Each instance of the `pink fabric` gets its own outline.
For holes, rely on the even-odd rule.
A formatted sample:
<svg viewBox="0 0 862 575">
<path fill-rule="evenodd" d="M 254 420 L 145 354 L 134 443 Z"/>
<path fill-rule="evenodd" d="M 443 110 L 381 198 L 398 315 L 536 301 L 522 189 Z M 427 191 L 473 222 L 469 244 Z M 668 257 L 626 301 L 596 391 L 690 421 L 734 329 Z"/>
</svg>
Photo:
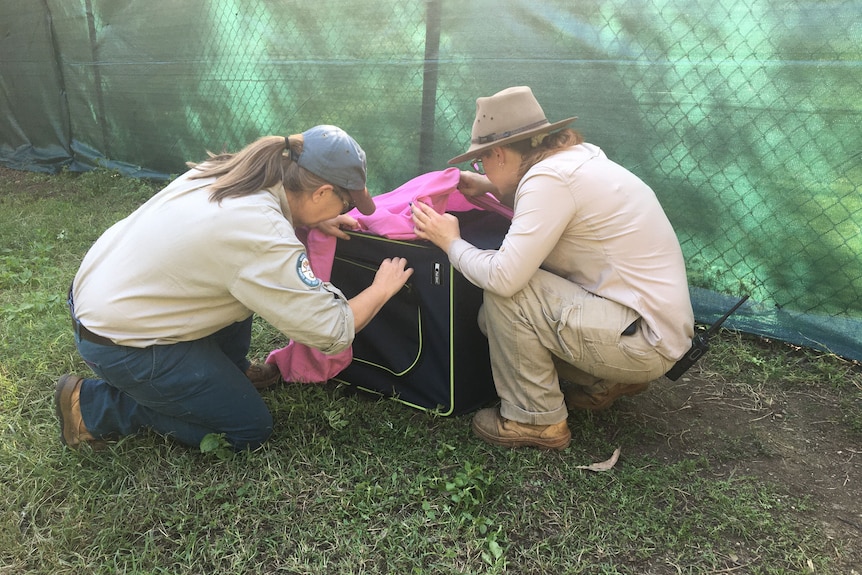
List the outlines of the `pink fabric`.
<svg viewBox="0 0 862 575">
<path fill-rule="evenodd" d="M 300 383 L 320 383 L 325 382 L 347 367 L 353 359 L 351 346 L 338 354 L 327 355 L 316 349 L 291 340 L 286 347 L 274 350 L 267 356 L 266 363 L 274 363 L 278 367 L 284 381 Z M 309 232 L 306 242 L 310 263 L 315 276 L 324 281 L 328 281 L 331 275 L 332 264 L 336 238 L 321 233 L 314 229 Z M 318 255 L 312 255 L 312 246 L 323 247 L 323 251 L 318 250 Z M 331 246 L 328 250 L 325 246 L 329 244 L 332 239 Z"/>
<path fill-rule="evenodd" d="M 411 202 L 423 202 L 431 206 L 439 213 L 469 211 L 475 209 L 487 209 L 512 217 L 511 209 L 504 206 L 491 196 L 469 199 L 457 190 L 461 171 L 457 168 L 449 168 L 445 170 L 426 173 L 407 182 L 395 190 L 373 197 L 376 209 L 372 215 L 363 215 L 355 209 L 349 213 L 359 222 L 359 230 L 392 239 L 405 240 L 416 239 L 410 207 Z M 333 355 L 326 355 L 316 349 L 291 341 L 286 347 L 272 351 L 265 361 L 277 365 L 285 381 L 304 383 L 324 382 L 341 372 L 352 360 L 352 347 Z M 306 245 L 313 273 L 323 281 L 329 281 L 337 239 L 312 228 L 308 233 Z"/>
<path fill-rule="evenodd" d="M 450 168 L 443 171 L 437 171 L 424 174 L 410 180 L 395 190 L 373 197 L 377 210 L 372 214 L 367 216 L 354 212 L 350 213 L 358 220 L 361 229 L 386 238 L 402 240 L 416 239 L 410 206 L 410 202 L 423 202 L 431 206 L 439 213 L 447 211 L 467 211 L 475 208 L 457 189 L 461 171 L 457 168 Z"/>
</svg>

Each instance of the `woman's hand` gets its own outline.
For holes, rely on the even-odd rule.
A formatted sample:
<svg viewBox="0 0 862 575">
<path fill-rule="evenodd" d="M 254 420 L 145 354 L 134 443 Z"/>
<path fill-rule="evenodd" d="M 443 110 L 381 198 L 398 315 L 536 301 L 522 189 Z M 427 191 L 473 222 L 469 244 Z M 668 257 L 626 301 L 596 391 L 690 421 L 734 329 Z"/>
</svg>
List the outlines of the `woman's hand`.
<svg viewBox="0 0 862 575">
<path fill-rule="evenodd" d="M 322 222 L 316 226 L 320 231 L 328 235 L 349 241 L 350 237 L 343 229 L 359 230 L 359 222 L 352 217 L 346 214 L 342 214 L 334 218 Z"/>
<path fill-rule="evenodd" d="M 398 293 L 413 273 L 413 269 L 407 266 L 407 260 L 399 257 L 383 259 L 370 286 L 348 301 L 354 316 L 355 331 L 360 331 L 374 318 L 386 302 Z"/>
<path fill-rule="evenodd" d="M 377 271 L 373 280 L 372 285 L 381 290 L 384 296 L 386 301 L 399 292 L 404 285 L 413 273 L 413 269 L 408 267 L 406 258 L 395 257 L 393 258 L 387 258 L 382 261 Z"/>
<path fill-rule="evenodd" d="M 460 173 L 460 179 L 457 188 L 464 196 L 472 197 L 481 196 L 489 193 L 498 197 L 498 191 L 495 185 L 491 183 L 489 179 L 485 176 L 476 172 L 462 170 Z"/>
<path fill-rule="evenodd" d="M 453 214 L 439 214 L 431 207 L 421 202 L 415 202 L 410 205 L 414 224 L 414 230 L 418 238 L 429 240 L 446 252 L 452 242 L 460 238 L 460 229 L 458 220 Z"/>
</svg>

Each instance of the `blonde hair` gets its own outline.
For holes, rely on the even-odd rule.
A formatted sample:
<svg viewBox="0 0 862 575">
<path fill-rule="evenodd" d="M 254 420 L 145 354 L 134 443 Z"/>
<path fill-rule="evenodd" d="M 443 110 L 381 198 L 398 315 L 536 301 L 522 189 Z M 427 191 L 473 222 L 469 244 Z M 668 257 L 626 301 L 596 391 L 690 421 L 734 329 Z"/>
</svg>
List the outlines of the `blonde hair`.
<svg viewBox="0 0 862 575">
<path fill-rule="evenodd" d="M 506 145 L 521 154 L 522 160 L 519 169 L 519 180 L 532 166 L 563 149 L 583 143 L 584 139 L 580 133 L 570 128 L 566 128 L 546 135 L 518 141 Z"/>
<path fill-rule="evenodd" d="M 263 136 L 236 153 L 214 154 L 208 151 L 208 159 L 197 164 L 188 161 L 187 166 L 198 170 L 190 179 L 217 178 L 209 188 L 211 201 L 220 202 L 225 198 L 251 195 L 280 184 L 289 192 L 299 194 L 313 191 L 323 185 L 332 185 L 341 195 L 349 195 L 349 191 L 322 178 L 299 166 L 293 159 L 299 156 L 303 149 L 303 135 L 297 134 L 286 138 L 279 136 Z"/>
</svg>

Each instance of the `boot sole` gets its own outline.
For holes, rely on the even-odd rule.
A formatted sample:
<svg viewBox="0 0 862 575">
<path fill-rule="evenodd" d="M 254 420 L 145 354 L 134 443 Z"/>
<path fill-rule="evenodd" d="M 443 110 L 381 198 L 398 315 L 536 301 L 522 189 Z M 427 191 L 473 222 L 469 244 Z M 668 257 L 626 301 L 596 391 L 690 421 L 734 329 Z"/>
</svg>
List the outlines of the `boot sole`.
<svg viewBox="0 0 862 575">
<path fill-rule="evenodd" d="M 281 376 L 280 374 L 264 380 L 256 381 L 252 382 L 253 386 L 258 390 L 262 390 L 271 387 L 275 385 L 281 381 Z"/>
</svg>

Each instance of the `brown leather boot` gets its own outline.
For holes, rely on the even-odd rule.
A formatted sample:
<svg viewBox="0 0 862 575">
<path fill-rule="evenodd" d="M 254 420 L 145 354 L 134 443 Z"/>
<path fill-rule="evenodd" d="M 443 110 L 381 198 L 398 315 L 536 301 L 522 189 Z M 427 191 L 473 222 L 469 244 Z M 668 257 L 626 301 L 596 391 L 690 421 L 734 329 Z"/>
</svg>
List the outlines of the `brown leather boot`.
<svg viewBox="0 0 862 575">
<path fill-rule="evenodd" d="M 281 379 L 281 374 L 278 368 L 275 364 L 263 363 L 253 363 L 245 372 L 246 377 L 250 380 L 254 387 L 259 390 L 264 389 L 278 383 Z"/>
<path fill-rule="evenodd" d="M 486 408 L 477 412 L 472 421 L 473 432 L 480 438 L 489 443 L 511 448 L 529 446 L 547 449 L 563 450 L 570 444 L 571 434 L 566 421 L 548 425 L 534 425 L 518 422 L 504 418 L 500 415 L 499 408 Z"/>
<path fill-rule="evenodd" d="M 629 396 L 638 394 L 648 389 L 650 383 L 642 383 L 638 384 L 610 384 L 601 389 L 591 389 L 573 384 L 568 385 L 563 389 L 566 405 L 569 410 L 576 409 L 581 409 L 595 411 L 601 411 L 611 407 L 615 400 L 622 396 Z"/>
<path fill-rule="evenodd" d="M 82 443 L 95 441 L 95 439 L 86 428 L 80 411 L 80 392 L 83 378 L 70 374 L 66 374 L 60 377 L 56 385 L 54 398 L 55 408 L 55 413 L 59 420 L 61 433 L 59 438 L 63 444 L 73 449 L 79 448 Z"/>
</svg>

